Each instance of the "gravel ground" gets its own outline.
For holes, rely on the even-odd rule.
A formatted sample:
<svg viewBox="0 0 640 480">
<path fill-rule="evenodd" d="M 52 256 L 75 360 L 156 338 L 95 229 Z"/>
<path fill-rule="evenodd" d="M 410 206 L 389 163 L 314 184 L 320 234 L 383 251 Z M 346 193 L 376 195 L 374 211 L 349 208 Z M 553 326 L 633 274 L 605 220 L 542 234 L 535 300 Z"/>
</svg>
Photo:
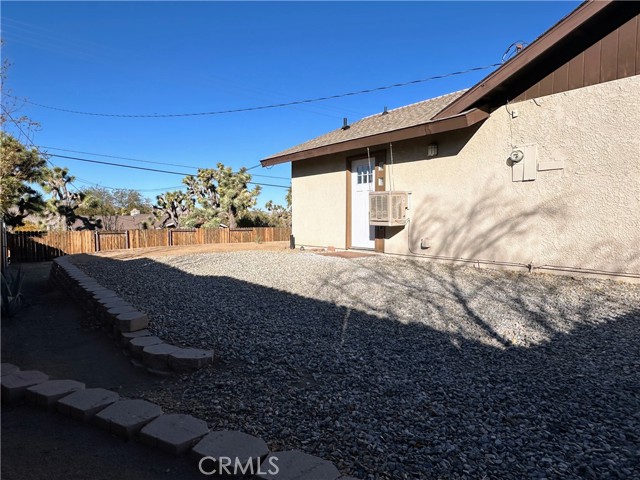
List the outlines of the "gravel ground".
<svg viewBox="0 0 640 480">
<path fill-rule="evenodd" d="M 347 259 L 296 252 L 241 252 L 124 260 L 90 257 L 79 265 L 98 280 L 150 314 L 153 332 L 172 343 L 214 349 L 220 361 L 211 368 L 167 382 L 163 388 L 141 387 L 139 394 L 172 410 L 188 412 L 207 420 L 214 429 L 239 429 L 264 438 L 272 449 L 297 448 L 333 461 L 343 473 L 362 478 L 457 478 L 640 477 L 640 286 L 604 281 L 482 270 L 381 256 Z"/>
</svg>

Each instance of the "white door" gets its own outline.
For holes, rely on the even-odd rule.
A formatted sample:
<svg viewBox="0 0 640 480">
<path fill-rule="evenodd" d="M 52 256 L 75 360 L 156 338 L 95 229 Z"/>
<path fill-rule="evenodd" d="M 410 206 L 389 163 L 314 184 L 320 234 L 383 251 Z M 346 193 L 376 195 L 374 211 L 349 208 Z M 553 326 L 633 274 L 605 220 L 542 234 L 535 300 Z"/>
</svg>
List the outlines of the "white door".
<svg viewBox="0 0 640 480">
<path fill-rule="evenodd" d="M 375 249 L 375 227 L 369 225 L 369 192 L 375 190 L 374 183 L 374 177 L 375 159 L 371 156 L 371 160 L 365 159 L 352 161 L 351 176 L 351 246 L 355 248 Z"/>
</svg>

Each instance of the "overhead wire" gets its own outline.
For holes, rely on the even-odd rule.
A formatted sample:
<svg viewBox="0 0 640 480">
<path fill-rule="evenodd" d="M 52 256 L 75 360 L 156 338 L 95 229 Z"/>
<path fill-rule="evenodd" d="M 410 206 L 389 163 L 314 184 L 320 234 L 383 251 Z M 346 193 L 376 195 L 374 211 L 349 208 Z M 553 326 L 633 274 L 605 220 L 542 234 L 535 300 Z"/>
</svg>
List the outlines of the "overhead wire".
<svg viewBox="0 0 640 480">
<path fill-rule="evenodd" d="M 101 188 L 109 190 L 135 190 L 139 192 L 147 192 L 164 191 L 168 191 L 183 188 L 184 185 L 173 186 L 153 188 L 141 189 L 132 189 L 128 187 L 120 187 L 108 186 L 97 183 L 81 177 L 76 177 L 76 181 L 80 183 L 94 187 Z"/>
<path fill-rule="evenodd" d="M 108 158 L 127 160 L 135 162 L 180 167 L 194 169 L 205 169 L 210 167 L 195 166 L 163 162 L 137 159 L 129 157 L 119 156 L 104 154 L 60 148 L 57 147 L 43 146 L 42 145 L 38 148 L 61 151 L 73 153 L 77 153 Z M 252 174 L 252 176 L 258 177 L 287 180 L 291 178 L 286 177 L 266 175 Z M 256 167 L 261 165 L 259 163 Z"/>
<path fill-rule="evenodd" d="M 265 105 L 213 111 L 166 114 L 126 114 L 80 111 L 68 108 L 58 107 L 43 104 L 24 99 L 26 103 L 43 108 L 69 113 L 81 115 L 105 117 L 126 118 L 167 118 L 182 117 L 209 116 L 254 111 L 271 109 L 318 102 L 370 93 L 422 83 L 438 79 L 442 79 L 500 66 L 502 65 L 499 63 L 494 64 L 470 68 L 469 69 L 432 76 L 420 79 L 377 87 L 359 90 L 338 94 L 287 102 Z"/>
<path fill-rule="evenodd" d="M 13 117 L 8 110 L 4 105 L 0 105 L 2 109 L 7 116 L 11 121 L 25 137 L 25 138 L 32 146 L 38 153 L 43 158 L 53 167 L 57 167 L 54 163 L 49 160 L 48 155 L 42 152 L 38 147 L 31 139 L 27 133 L 23 130 L 19 123 Z M 78 192 L 82 191 L 71 181 L 67 182 Z"/>
<path fill-rule="evenodd" d="M 66 156 L 47 153 L 42 152 L 38 146 L 34 143 L 20 125 L 13 117 L 6 108 L 2 104 L 2 109 L 11 121 L 25 137 L 26 139 L 36 150 L 51 166 L 56 167 L 54 163 L 50 161 L 48 157 L 62 158 L 91 163 L 101 164 L 126 168 L 149 171 L 186 176 L 191 174 L 181 172 L 177 172 L 155 169 L 153 169 L 109 162 L 105 162 L 96 160 L 85 159 L 77 157 Z M 272 187 L 279 188 L 290 188 L 290 186 L 270 184 L 259 182 L 246 182 L 249 184 Z M 69 182 L 79 193 L 80 189 L 72 182 Z M 257 165 L 250 168 L 252 169 L 258 167 L 260 164 Z"/>
<path fill-rule="evenodd" d="M 77 157 L 47 153 L 46 155 L 57 158 L 61 158 L 89 163 L 106 165 L 139 170 L 146 171 L 184 176 L 192 175 L 190 173 L 180 172 L 142 167 L 117 163 L 88 159 Z M 289 189 L 290 186 L 270 184 L 261 182 L 246 182 L 249 184 Z"/>
</svg>

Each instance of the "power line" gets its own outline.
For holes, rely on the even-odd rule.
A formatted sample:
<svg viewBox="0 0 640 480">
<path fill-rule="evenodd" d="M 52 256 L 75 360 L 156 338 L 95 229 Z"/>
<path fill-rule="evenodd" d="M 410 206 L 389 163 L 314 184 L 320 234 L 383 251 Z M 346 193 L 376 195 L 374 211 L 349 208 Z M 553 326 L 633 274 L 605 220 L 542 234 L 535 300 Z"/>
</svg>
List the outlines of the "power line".
<svg viewBox="0 0 640 480">
<path fill-rule="evenodd" d="M 57 167 L 49 160 L 47 155 L 43 153 L 24 131 L 20 125 L 12 116 L 6 108 L 2 105 L 2 109 L 12 122 L 25 137 L 26 140 L 35 148 L 39 155 L 47 161 L 53 168 Z M 67 182 L 78 192 L 80 192 L 80 190 L 72 181 Z"/>
<path fill-rule="evenodd" d="M 166 191 L 184 188 L 184 185 L 173 186 L 153 188 L 144 189 L 140 189 L 136 188 L 134 189 L 127 187 L 116 187 L 103 185 L 80 177 L 76 177 L 76 181 L 92 187 L 97 187 L 109 190 L 134 190 L 140 192 L 147 192 Z"/>
<path fill-rule="evenodd" d="M 96 153 L 92 152 L 80 151 L 62 148 L 46 146 L 40 146 L 40 148 L 60 151 L 90 155 L 108 158 L 127 160 L 136 162 L 154 164 L 188 168 L 197 169 L 202 169 L 206 167 L 203 167 L 186 165 L 144 160 L 128 157 Z"/>
<path fill-rule="evenodd" d="M 39 148 L 82 154 L 90 155 L 108 158 L 127 160 L 136 162 L 172 166 L 194 169 L 205 169 L 209 167 L 202 167 L 186 165 L 155 161 L 144 160 L 127 157 L 96 153 L 92 152 L 80 151 L 55 147 L 45 146 L 40 146 Z M 267 178 L 290 180 L 290 177 L 285 177 L 265 175 L 254 174 L 251 176 Z M 250 168 L 252 169 L 262 165 L 260 164 Z"/>
<path fill-rule="evenodd" d="M 61 158 L 89 163 L 100 164 L 125 168 L 169 174 L 184 176 L 192 175 L 188 173 L 156 169 L 145 167 L 140 167 L 136 166 L 103 161 L 87 159 L 76 157 L 53 154 L 46 154 L 52 157 Z M 258 182 L 246 182 L 249 184 L 264 186 L 283 188 L 289 189 L 289 186 L 270 184 Z"/>
<path fill-rule="evenodd" d="M 115 114 L 81 111 L 65 108 L 46 105 L 34 102 L 24 99 L 25 102 L 35 106 L 63 112 L 81 115 L 123 118 L 165 118 L 180 117 L 209 116 L 272 109 L 317 102 L 364 94 L 422 83 L 438 79 L 442 79 L 500 66 L 500 63 L 483 66 L 470 68 L 465 70 L 453 72 L 405 82 L 333 95 L 302 100 L 259 106 L 224 110 L 201 112 L 170 114 Z"/>
</svg>

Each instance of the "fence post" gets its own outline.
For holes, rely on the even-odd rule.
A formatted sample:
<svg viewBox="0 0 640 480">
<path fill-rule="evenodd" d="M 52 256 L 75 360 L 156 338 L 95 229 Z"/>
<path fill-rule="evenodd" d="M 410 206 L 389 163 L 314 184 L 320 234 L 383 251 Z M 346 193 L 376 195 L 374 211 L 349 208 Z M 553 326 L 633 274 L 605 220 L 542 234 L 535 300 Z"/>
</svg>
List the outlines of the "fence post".
<svg viewBox="0 0 640 480">
<path fill-rule="evenodd" d="M 125 233 L 125 249 L 129 249 L 130 247 L 130 241 L 129 234 L 129 230 L 126 230 Z"/>
<path fill-rule="evenodd" d="M 172 230 L 170 229 L 168 229 L 168 246 L 172 246 L 173 244 L 172 234 Z"/>
<path fill-rule="evenodd" d="M 100 238 L 99 233 L 96 229 L 95 234 L 95 251 L 98 252 L 100 251 Z"/>
</svg>

